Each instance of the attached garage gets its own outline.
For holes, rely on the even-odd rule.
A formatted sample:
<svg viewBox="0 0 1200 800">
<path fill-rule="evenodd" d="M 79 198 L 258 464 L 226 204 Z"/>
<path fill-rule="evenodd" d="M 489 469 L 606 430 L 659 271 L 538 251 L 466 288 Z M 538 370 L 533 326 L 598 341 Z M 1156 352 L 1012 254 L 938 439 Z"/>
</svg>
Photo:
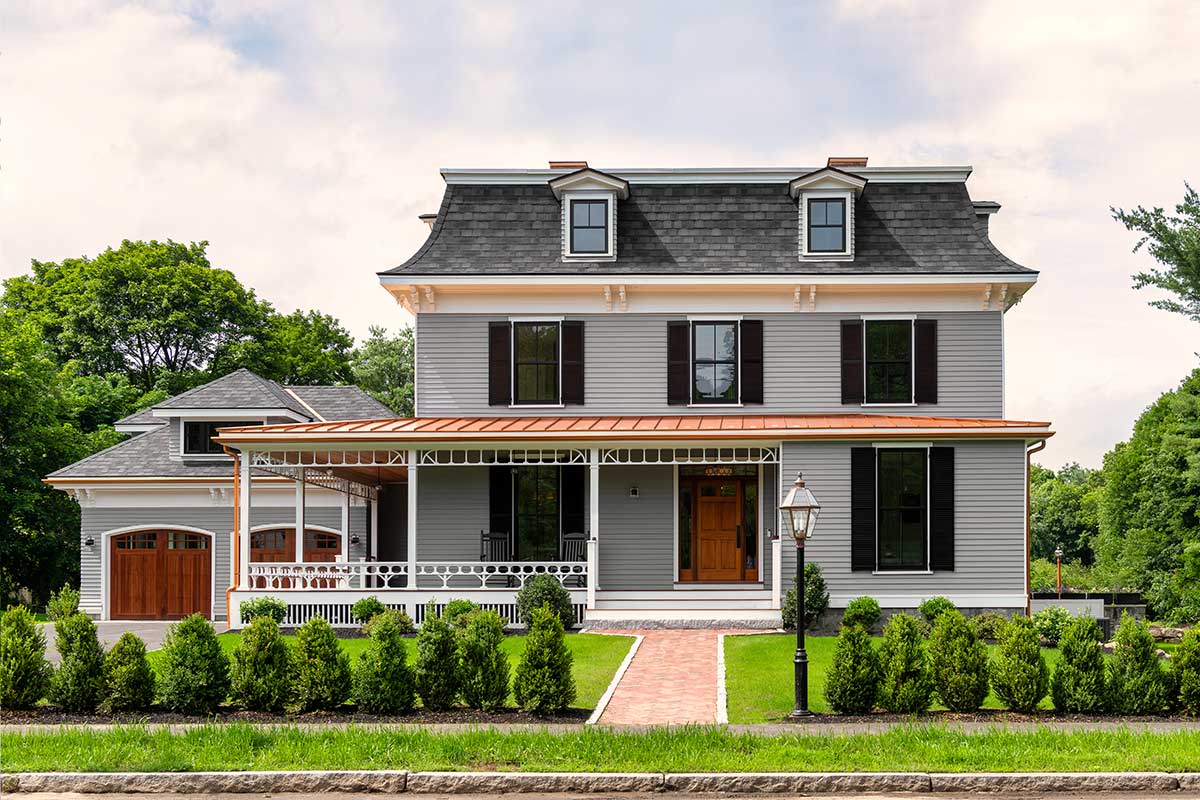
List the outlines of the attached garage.
<svg viewBox="0 0 1200 800">
<path fill-rule="evenodd" d="M 212 618 L 213 538 L 211 534 L 199 531 L 164 528 L 149 528 L 112 535 L 109 542 L 109 619 L 180 619 L 198 612 L 207 618 Z"/>
<path fill-rule="evenodd" d="M 273 527 L 253 530 L 251 534 L 250 549 L 250 562 L 255 563 L 264 562 L 271 563 L 296 562 L 295 537 L 295 526 L 292 527 Z M 305 529 L 303 558 L 304 562 L 334 562 L 342 553 L 341 537 L 337 532 L 310 527 Z"/>
</svg>

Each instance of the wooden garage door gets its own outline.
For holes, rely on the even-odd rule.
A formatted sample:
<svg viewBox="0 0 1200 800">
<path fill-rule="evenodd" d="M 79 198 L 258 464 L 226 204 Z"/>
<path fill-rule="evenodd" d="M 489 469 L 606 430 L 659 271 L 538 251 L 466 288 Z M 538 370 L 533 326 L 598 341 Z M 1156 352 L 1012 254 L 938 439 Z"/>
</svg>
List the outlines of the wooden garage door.
<svg viewBox="0 0 1200 800">
<path fill-rule="evenodd" d="M 180 619 L 196 612 L 211 618 L 212 568 L 211 537 L 205 534 L 167 529 L 157 529 L 132 532 L 112 537 L 110 547 L 110 616 L 115 619 Z"/>
<path fill-rule="evenodd" d="M 295 561 L 295 528 L 277 528 L 251 531 L 251 563 L 260 562 L 274 563 Z M 303 555 L 305 562 L 333 562 L 341 552 L 341 537 L 337 534 L 306 528 Z"/>
</svg>

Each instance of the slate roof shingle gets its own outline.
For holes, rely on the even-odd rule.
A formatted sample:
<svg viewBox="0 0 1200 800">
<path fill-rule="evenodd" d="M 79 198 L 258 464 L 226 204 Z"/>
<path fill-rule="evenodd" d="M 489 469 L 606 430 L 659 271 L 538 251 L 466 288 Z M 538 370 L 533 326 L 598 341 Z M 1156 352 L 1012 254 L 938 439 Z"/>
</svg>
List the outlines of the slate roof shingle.
<svg viewBox="0 0 1200 800">
<path fill-rule="evenodd" d="M 357 386 L 288 386 L 287 389 L 299 396 L 302 401 L 327 420 L 351 420 L 391 418 L 397 416 L 392 410 L 378 401 L 364 390 Z"/>
<path fill-rule="evenodd" d="M 154 406 L 161 409 L 204 409 L 227 408 L 265 409 L 285 408 L 298 414 L 308 416 L 308 411 L 276 382 L 261 377 L 244 367 L 233 372 L 170 398 Z"/>
</svg>

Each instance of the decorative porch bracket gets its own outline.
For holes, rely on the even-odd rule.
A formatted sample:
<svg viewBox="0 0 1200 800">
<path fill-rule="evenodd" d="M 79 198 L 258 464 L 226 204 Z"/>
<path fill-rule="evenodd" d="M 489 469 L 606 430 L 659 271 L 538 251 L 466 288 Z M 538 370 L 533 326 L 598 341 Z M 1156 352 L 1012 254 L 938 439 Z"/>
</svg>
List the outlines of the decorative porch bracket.
<svg viewBox="0 0 1200 800">
<path fill-rule="evenodd" d="M 779 447 L 679 447 L 674 448 L 618 448 L 601 450 L 601 464 L 612 465 L 658 465 L 717 464 L 780 464 Z"/>
<path fill-rule="evenodd" d="M 324 469 L 307 465 L 299 465 L 293 460 L 285 460 L 281 455 L 289 457 L 295 454 L 285 454 L 251 451 L 243 455 L 249 460 L 252 469 L 320 488 L 334 491 L 368 500 L 375 500 L 378 492 L 374 487 L 358 482 L 335 476 L 326 464 Z M 356 462 L 345 461 L 337 465 L 344 466 L 359 466 Z M 364 460 L 361 466 L 376 466 Z M 399 464 L 405 463 L 402 459 Z"/>
<path fill-rule="evenodd" d="M 447 448 L 434 450 L 424 450 L 419 452 L 417 463 L 421 466 L 465 466 L 488 465 L 553 465 L 588 464 L 587 451 L 578 449 L 531 449 L 525 448 L 487 449 Z"/>
</svg>

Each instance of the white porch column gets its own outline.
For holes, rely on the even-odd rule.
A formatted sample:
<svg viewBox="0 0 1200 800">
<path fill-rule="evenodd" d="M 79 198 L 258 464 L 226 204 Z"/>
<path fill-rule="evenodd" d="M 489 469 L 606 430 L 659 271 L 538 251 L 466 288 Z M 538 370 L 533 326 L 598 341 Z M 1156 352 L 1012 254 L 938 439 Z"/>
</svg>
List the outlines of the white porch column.
<svg viewBox="0 0 1200 800">
<path fill-rule="evenodd" d="M 295 517 L 294 560 L 298 563 L 304 561 L 304 532 L 306 528 L 305 516 L 306 512 L 306 498 L 305 471 L 302 467 L 297 469 L 297 476 L 295 488 Z"/>
<path fill-rule="evenodd" d="M 591 448 L 589 452 L 589 536 L 587 552 L 587 609 L 595 609 L 597 588 L 599 572 L 598 567 L 598 555 L 600 519 L 599 500 L 599 448 Z"/>
<path fill-rule="evenodd" d="M 418 497 L 417 488 L 418 472 L 417 465 L 418 451 L 414 449 L 409 449 L 406 454 L 407 474 L 407 512 L 406 516 L 407 538 L 407 566 L 408 574 L 407 587 L 416 589 L 417 557 L 417 529 Z"/>
<path fill-rule="evenodd" d="M 350 562 L 350 510 L 352 497 L 348 491 L 343 494 L 343 499 L 341 511 L 341 534 L 343 549 L 344 561 Z"/>
<path fill-rule="evenodd" d="M 367 561 L 377 557 L 378 535 L 378 509 L 379 501 L 378 490 L 376 490 L 369 501 L 370 515 L 370 527 L 368 544 Z"/>
<path fill-rule="evenodd" d="M 778 531 L 779 535 L 774 536 L 771 541 L 772 566 L 771 570 L 772 588 L 772 609 L 782 609 L 782 589 L 781 585 L 782 577 L 782 531 Z"/>
<path fill-rule="evenodd" d="M 239 501 L 239 529 L 238 533 L 239 549 L 239 587 L 243 589 L 250 588 L 249 572 L 250 554 L 251 507 L 251 477 L 250 456 L 249 452 L 243 452 L 240 458 Z"/>
</svg>

